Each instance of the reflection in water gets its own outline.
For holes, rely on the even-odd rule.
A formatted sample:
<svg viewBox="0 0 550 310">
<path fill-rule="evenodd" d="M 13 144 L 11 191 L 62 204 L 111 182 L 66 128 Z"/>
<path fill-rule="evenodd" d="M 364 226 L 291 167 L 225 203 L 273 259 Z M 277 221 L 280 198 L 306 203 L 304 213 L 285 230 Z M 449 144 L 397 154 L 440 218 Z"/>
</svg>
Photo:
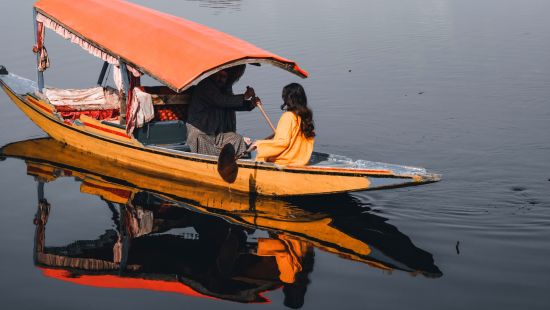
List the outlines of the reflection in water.
<svg viewBox="0 0 550 310">
<path fill-rule="evenodd" d="M 0 155 L 25 159 L 28 174 L 34 176 L 38 183 L 38 209 L 35 219 L 36 227 L 34 261 L 46 276 L 82 285 L 99 287 L 145 289 L 249 303 L 270 302 L 262 293 L 282 288 L 286 307 L 299 308 L 303 305 L 311 273 L 314 269 L 314 248 L 335 254 L 342 258 L 365 263 L 369 266 L 388 271 L 399 270 L 428 277 L 439 277 L 443 274 L 434 263 L 431 254 L 415 246 L 409 238 L 381 217 L 371 213 L 361 202 L 349 195 L 297 198 L 282 200 L 226 192 L 184 183 L 177 183 L 161 177 L 144 174 L 71 148 L 51 139 L 36 139 L 5 145 Z M 44 192 L 44 184 L 62 177 L 73 177 L 80 183 L 80 192 L 101 197 L 111 211 L 115 229 L 108 229 L 93 240 L 77 240 L 65 246 L 58 247 L 46 246 L 46 227 L 51 207 Z"/>
<path fill-rule="evenodd" d="M 240 0 L 188 0 L 186 1 L 193 2 L 198 2 L 200 7 L 204 7 L 216 9 L 229 9 L 239 11 L 241 7 L 242 1 Z"/>
<path fill-rule="evenodd" d="M 302 304 L 308 280 L 307 275 L 313 268 L 313 251 L 311 246 L 305 242 L 285 235 L 271 234 L 254 242 L 248 239 L 255 232 L 240 226 L 230 224 L 220 219 L 181 208 L 145 192 L 135 194 L 126 205 L 120 204 L 115 216 L 121 222 L 117 230 L 108 229 L 94 240 L 78 240 L 66 246 L 58 247 L 45 247 L 45 231 L 50 207 L 45 199 L 40 201 L 35 221 L 37 225 L 35 262 L 43 271 L 46 276 L 83 285 L 101 287 L 145 289 L 177 293 L 200 297 L 211 297 L 240 302 L 268 302 L 262 293 L 282 287 L 291 305 Z M 175 228 L 193 228 L 193 233 L 174 234 L 168 232 Z"/>
</svg>

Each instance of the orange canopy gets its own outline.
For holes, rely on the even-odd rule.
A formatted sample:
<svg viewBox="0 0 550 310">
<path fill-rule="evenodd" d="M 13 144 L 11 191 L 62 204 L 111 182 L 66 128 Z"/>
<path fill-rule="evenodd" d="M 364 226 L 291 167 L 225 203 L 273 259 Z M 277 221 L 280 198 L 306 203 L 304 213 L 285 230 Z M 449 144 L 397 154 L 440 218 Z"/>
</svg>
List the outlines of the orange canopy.
<svg viewBox="0 0 550 310">
<path fill-rule="evenodd" d="M 35 10 L 54 21 L 69 31 L 102 51 L 135 67 L 157 79 L 178 92 L 185 89 L 224 67 L 245 63 L 269 63 L 280 67 L 302 77 L 307 77 L 307 72 L 298 67 L 296 63 L 255 46 L 245 41 L 196 23 L 121 0 L 40 0 L 35 3 Z"/>
</svg>

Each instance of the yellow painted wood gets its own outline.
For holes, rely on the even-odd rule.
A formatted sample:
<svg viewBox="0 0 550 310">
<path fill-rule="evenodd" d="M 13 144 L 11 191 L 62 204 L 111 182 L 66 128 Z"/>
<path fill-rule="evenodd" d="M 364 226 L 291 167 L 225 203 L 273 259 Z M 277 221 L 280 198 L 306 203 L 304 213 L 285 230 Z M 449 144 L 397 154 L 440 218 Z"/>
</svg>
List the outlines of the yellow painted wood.
<svg viewBox="0 0 550 310">
<path fill-rule="evenodd" d="M 50 182 L 56 179 L 57 178 L 55 175 L 54 170 L 55 172 L 55 167 L 48 165 L 36 163 L 27 163 L 27 173 L 36 176 L 39 181 L 44 182 Z"/>
<path fill-rule="evenodd" d="M 116 203 L 127 204 L 129 199 L 136 191 L 134 188 L 123 186 L 117 184 L 109 183 L 103 181 L 99 181 L 92 178 L 86 177 L 82 182 L 80 188 L 80 192 L 101 197 L 102 199 Z"/>
<path fill-rule="evenodd" d="M 83 125 L 83 128 L 77 128 L 80 130 L 100 136 L 103 136 L 113 140 L 118 140 L 118 141 L 134 145 L 142 145 L 139 142 L 127 135 L 125 130 L 111 126 L 106 125 L 95 119 L 85 115 L 81 115 L 79 119 Z"/>
</svg>

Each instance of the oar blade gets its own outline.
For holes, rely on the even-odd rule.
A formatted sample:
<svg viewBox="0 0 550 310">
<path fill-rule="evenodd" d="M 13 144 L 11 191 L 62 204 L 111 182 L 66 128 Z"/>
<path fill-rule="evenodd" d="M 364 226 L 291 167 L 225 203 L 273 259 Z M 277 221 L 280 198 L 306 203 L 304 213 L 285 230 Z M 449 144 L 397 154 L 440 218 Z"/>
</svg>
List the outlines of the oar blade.
<svg viewBox="0 0 550 310">
<path fill-rule="evenodd" d="M 217 169 L 219 174 L 223 180 L 229 183 L 234 183 L 236 179 L 238 171 L 238 166 L 236 162 L 235 149 L 232 144 L 226 144 L 222 149 L 219 156 L 218 161 Z"/>
</svg>

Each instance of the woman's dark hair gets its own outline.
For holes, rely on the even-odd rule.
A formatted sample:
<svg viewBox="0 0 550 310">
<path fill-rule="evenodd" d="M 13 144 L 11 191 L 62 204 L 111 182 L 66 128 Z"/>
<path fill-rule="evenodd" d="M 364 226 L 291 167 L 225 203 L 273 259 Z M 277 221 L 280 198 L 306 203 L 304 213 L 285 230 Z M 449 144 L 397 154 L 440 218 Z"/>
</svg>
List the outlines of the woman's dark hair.
<svg viewBox="0 0 550 310">
<path fill-rule="evenodd" d="M 301 121 L 300 127 L 301 131 L 306 138 L 310 138 L 315 137 L 315 131 L 313 118 L 312 111 L 307 105 L 307 98 L 305 92 L 303 88 L 300 84 L 296 83 L 291 83 L 283 88 L 282 95 L 283 103 L 280 109 L 292 112 L 296 115 L 300 117 Z"/>
</svg>

